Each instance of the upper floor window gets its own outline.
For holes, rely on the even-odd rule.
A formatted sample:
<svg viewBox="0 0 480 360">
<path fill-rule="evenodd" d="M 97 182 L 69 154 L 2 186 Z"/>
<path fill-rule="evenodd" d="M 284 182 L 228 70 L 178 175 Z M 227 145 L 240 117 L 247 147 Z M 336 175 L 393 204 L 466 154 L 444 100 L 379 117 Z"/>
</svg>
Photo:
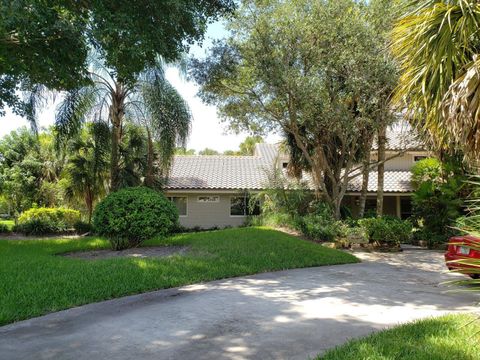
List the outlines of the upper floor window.
<svg viewBox="0 0 480 360">
<path fill-rule="evenodd" d="M 288 162 L 282 162 L 282 168 L 285 169 L 288 167 Z"/>
<path fill-rule="evenodd" d="M 414 158 L 414 162 L 417 162 L 423 160 L 427 158 L 427 156 L 421 155 L 415 155 Z"/>
</svg>

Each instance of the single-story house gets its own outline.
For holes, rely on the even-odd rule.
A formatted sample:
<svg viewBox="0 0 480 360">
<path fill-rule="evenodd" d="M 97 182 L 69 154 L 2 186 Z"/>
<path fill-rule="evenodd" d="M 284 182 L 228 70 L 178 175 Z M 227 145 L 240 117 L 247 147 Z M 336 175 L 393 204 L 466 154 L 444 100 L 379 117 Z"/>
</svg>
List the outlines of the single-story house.
<svg viewBox="0 0 480 360">
<path fill-rule="evenodd" d="M 281 153 L 277 144 L 258 143 L 253 156 L 199 155 L 175 155 L 165 190 L 166 194 L 176 205 L 179 211 L 181 225 L 188 228 L 197 227 L 206 228 L 242 225 L 247 218 L 248 195 L 260 191 L 268 186 L 268 173 L 275 165 L 280 169 L 285 168 L 288 163 L 288 155 Z M 387 158 L 397 155 L 385 163 L 384 198 L 384 213 L 404 218 L 411 214 L 411 200 L 412 188 L 410 182 L 410 168 L 415 162 L 429 155 L 422 145 L 410 132 L 406 133 L 398 129 L 390 129 L 387 133 Z M 352 211 L 354 216 L 358 209 L 362 178 L 359 176 L 351 181 L 344 202 Z M 376 205 L 377 173 L 374 169 L 370 174 L 366 209 L 374 209 Z M 376 157 L 376 151 L 372 148 L 372 157 Z"/>
</svg>

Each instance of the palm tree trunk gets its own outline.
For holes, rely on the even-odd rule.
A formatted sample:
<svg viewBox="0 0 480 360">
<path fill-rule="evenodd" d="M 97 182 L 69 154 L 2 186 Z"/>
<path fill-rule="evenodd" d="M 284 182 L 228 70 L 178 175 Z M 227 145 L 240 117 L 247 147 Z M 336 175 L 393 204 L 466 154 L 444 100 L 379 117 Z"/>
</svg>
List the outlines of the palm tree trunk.
<svg viewBox="0 0 480 360">
<path fill-rule="evenodd" d="M 384 187 L 384 169 L 386 146 L 386 126 L 382 125 L 378 131 L 378 162 L 379 162 L 377 170 L 378 171 L 377 194 L 377 216 L 382 216 L 383 214 Z"/>
<path fill-rule="evenodd" d="M 362 185 L 360 197 L 359 202 L 359 211 L 358 216 L 360 218 L 364 217 L 368 188 L 368 184 L 370 169 L 371 152 L 373 137 L 371 137 L 367 142 L 365 151 L 366 151 L 365 159 L 363 160 L 362 177 Z"/>
<path fill-rule="evenodd" d="M 93 207 L 93 195 L 90 189 L 88 189 L 85 194 L 85 204 L 87 209 L 88 219 L 88 223 L 90 224 L 92 219 Z"/>
<path fill-rule="evenodd" d="M 150 130 L 147 126 L 147 165 L 146 174 L 144 182 L 145 186 L 153 188 L 154 184 L 154 177 L 153 173 L 154 161 L 154 154 L 153 143 Z"/>
<path fill-rule="evenodd" d="M 115 91 L 112 95 L 112 103 L 110 107 L 110 119 L 112 126 L 112 145 L 111 154 L 110 185 L 110 190 L 114 191 L 118 190 L 120 179 L 119 160 L 120 162 L 119 150 L 122 134 L 122 129 L 124 114 L 124 104 L 125 98 L 122 83 L 116 82 Z"/>
<path fill-rule="evenodd" d="M 118 123 L 113 123 L 112 136 L 111 162 L 110 175 L 110 191 L 117 191 L 119 184 L 119 153 L 120 133 L 120 129 Z"/>
</svg>

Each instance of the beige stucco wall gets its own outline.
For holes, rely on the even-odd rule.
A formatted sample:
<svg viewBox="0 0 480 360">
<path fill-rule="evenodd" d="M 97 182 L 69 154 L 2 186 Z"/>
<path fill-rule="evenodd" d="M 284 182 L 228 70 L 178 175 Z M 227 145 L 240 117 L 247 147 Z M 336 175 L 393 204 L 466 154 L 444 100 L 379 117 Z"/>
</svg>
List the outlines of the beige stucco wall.
<svg viewBox="0 0 480 360">
<path fill-rule="evenodd" d="M 414 156 L 429 156 L 428 152 L 422 152 L 418 151 L 412 152 L 407 152 L 403 154 L 397 156 L 398 153 L 390 151 L 386 153 L 386 158 L 394 157 L 386 162 L 385 165 L 385 170 L 410 170 L 414 163 Z M 376 159 L 376 152 L 373 152 L 371 156 L 372 156 L 372 160 Z"/>
<path fill-rule="evenodd" d="M 177 193 L 167 192 L 166 196 L 187 196 L 187 216 L 180 216 L 179 220 L 181 225 L 187 228 L 200 227 L 206 229 L 214 227 L 218 227 L 223 228 L 229 226 L 235 227 L 243 225 L 248 217 L 244 216 L 230 216 L 230 197 L 237 195 L 234 193 L 223 193 L 223 194 L 211 192 L 197 193 Z M 219 196 L 219 202 L 205 203 L 198 202 L 197 198 L 202 195 L 215 196 Z"/>
<path fill-rule="evenodd" d="M 413 161 L 413 155 L 409 153 L 407 153 L 387 161 L 385 164 L 385 170 L 410 170 L 414 162 Z M 394 154 L 387 154 L 387 158 L 389 156 L 394 156 Z"/>
</svg>

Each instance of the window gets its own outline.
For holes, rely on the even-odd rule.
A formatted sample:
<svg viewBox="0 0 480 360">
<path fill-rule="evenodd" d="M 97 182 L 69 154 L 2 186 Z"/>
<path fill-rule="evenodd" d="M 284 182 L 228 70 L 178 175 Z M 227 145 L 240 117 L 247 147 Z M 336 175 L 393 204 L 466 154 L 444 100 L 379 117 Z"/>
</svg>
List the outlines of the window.
<svg viewBox="0 0 480 360">
<path fill-rule="evenodd" d="M 412 214 L 412 207 L 411 198 L 409 197 L 401 197 L 400 203 L 401 215 L 401 219 L 408 219 Z"/>
<path fill-rule="evenodd" d="M 419 161 L 427 158 L 427 156 L 422 156 L 424 155 L 420 156 L 422 155 L 416 155 L 418 156 L 414 156 L 414 162 L 418 162 Z"/>
<path fill-rule="evenodd" d="M 253 204 L 248 196 L 236 196 L 231 198 L 231 204 L 230 215 L 233 216 L 260 215 L 260 205 L 258 201 L 256 201 Z"/>
<path fill-rule="evenodd" d="M 375 212 L 377 207 L 377 199 L 367 198 L 365 204 L 365 212 Z"/>
<path fill-rule="evenodd" d="M 245 216 L 246 214 L 246 199 L 243 195 L 238 197 L 232 197 L 231 200 L 231 207 L 230 212 L 231 216 Z"/>
<path fill-rule="evenodd" d="M 288 167 L 288 162 L 283 162 L 282 164 L 282 168 L 285 169 Z"/>
<path fill-rule="evenodd" d="M 174 203 L 177 208 L 180 217 L 181 216 L 187 216 L 187 197 L 168 197 L 168 199 Z"/>
<path fill-rule="evenodd" d="M 219 201 L 219 196 L 198 196 L 197 201 L 197 202 L 206 203 L 213 203 L 211 202 L 218 203 Z"/>
</svg>

